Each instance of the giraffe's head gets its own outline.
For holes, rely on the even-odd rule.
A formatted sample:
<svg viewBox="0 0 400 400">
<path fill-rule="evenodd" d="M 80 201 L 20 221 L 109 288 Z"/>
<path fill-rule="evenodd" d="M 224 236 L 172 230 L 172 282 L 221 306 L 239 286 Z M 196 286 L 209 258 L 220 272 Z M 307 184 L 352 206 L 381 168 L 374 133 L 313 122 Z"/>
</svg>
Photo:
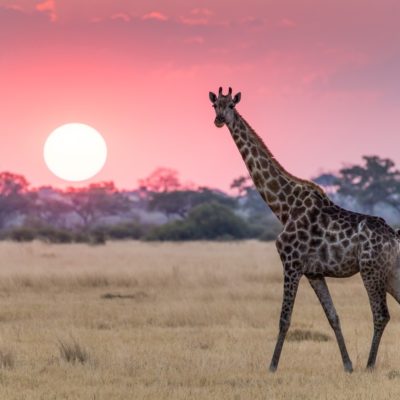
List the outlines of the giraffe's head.
<svg viewBox="0 0 400 400">
<path fill-rule="evenodd" d="M 215 109 L 216 113 L 216 117 L 214 122 L 217 127 L 221 127 L 225 124 L 228 124 L 233 121 L 234 117 L 234 108 L 236 104 L 240 101 L 241 97 L 241 92 L 237 93 L 232 99 L 232 88 L 229 88 L 229 91 L 227 95 L 222 95 L 222 87 L 219 88 L 218 97 L 214 92 L 209 92 L 209 98 L 213 105 Z"/>
</svg>

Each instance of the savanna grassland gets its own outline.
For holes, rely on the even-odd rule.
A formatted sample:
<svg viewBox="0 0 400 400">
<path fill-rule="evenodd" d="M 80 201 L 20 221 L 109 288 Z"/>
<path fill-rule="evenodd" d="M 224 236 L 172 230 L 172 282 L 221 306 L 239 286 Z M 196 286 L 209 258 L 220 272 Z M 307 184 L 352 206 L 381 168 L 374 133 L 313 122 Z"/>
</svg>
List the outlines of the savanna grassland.
<svg viewBox="0 0 400 400">
<path fill-rule="evenodd" d="M 75 245 L 49 245 L 42 243 L 19 244 L 2 242 L 0 246 L 0 399 L 86 399 L 90 400 L 139 399 L 392 399 L 400 397 L 400 307 L 390 298 L 392 319 L 384 335 L 375 372 L 365 372 L 372 330 L 368 300 L 359 276 L 349 279 L 329 281 L 355 370 L 351 376 L 343 372 L 336 342 L 317 299 L 306 281 L 301 283 L 288 339 L 285 344 L 278 372 L 272 375 L 267 369 L 275 343 L 281 302 L 282 270 L 273 244 L 260 242 L 161 244 L 132 242 L 116 242 L 101 246 Z"/>
</svg>

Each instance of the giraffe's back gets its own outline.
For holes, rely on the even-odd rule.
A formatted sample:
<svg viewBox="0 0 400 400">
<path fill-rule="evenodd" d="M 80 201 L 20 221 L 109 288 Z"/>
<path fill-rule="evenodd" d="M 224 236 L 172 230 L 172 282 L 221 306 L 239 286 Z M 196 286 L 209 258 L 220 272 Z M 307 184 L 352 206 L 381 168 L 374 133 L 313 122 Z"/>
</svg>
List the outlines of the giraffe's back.
<svg viewBox="0 0 400 400">
<path fill-rule="evenodd" d="M 296 219 L 290 219 L 284 228 L 277 241 L 277 247 L 283 261 L 292 259 L 305 275 L 312 276 L 345 277 L 351 276 L 360 271 L 360 257 L 366 257 L 368 251 L 371 256 L 382 258 L 382 268 L 386 265 L 393 265 L 393 254 L 397 254 L 398 242 L 396 232 L 381 218 L 352 212 L 341 208 L 330 202 L 324 202 L 312 207 Z"/>
</svg>

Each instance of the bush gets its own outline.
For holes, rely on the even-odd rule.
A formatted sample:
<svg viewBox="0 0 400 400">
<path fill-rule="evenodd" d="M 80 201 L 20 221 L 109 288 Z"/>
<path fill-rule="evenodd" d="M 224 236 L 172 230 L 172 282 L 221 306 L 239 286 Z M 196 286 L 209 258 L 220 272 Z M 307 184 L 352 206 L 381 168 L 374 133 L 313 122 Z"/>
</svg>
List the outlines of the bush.
<svg viewBox="0 0 400 400">
<path fill-rule="evenodd" d="M 36 237 L 41 240 L 46 242 L 55 243 L 72 243 L 74 240 L 74 234 L 71 232 L 65 230 L 53 228 L 54 227 L 42 227 L 37 229 L 36 233 Z"/>
<path fill-rule="evenodd" d="M 103 228 L 105 233 L 108 238 L 117 240 L 122 239 L 139 239 L 143 237 L 148 229 L 146 226 L 135 222 L 126 222 L 128 223 L 123 223 L 111 226 L 105 227 Z"/>
<path fill-rule="evenodd" d="M 157 227 L 153 228 L 143 239 L 150 241 L 155 241 L 159 240 L 164 241 L 174 241 L 187 240 L 194 239 L 195 234 L 188 223 L 183 221 L 176 221 Z"/>
<path fill-rule="evenodd" d="M 251 227 L 242 218 L 238 216 L 228 207 L 218 203 L 212 202 L 199 205 L 195 207 L 189 212 L 188 217 L 184 220 L 171 222 L 159 227 L 155 228 L 146 236 L 146 240 L 170 240 L 174 241 L 181 240 L 214 240 L 230 238 L 231 239 L 242 239 L 251 237 Z"/>
<path fill-rule="evenodd" d="M 73 235 L 73 241 L 76 243 L 88 243 L 90 242 L 90 238 L 88 234 L 84 232 L 78 232 Z"/>
<path fill-rule="evenodd" d="M 89 233 L 89 243 L 93 245 L 98 245 L 105 244 L 106 242 L 106 234 L 104 230 L 102 229 L 97 229 Z"/>
<path fill-rule="evenodd" d="M 137 240 L 142 239 L 152 241 L 221 240 L 231 240 L 255 238 L 262 240 L 275 240 L 281 229 L 280 224 L 275 220 L 261 214 L 246 220 L 235 213 L 231 207 L 214 201 L 207 203 L 202 203 L 192 208 L 185 219 L 175 221 L 156 227 L 132 221 L 109 226 L 101 226 L 79 232 L 38 224 L 19 227 L 3 233 L 0 239 L 9 239 L 20 242 L 28 242 L 36 239 L 51 243 L 86 243 L 94 245 L 105 244 L 108 239 L 114 240 L 129 239 Z"/>
<path fill-rule="evenodd" d="M 9 231 L 5 234 L 4 238 L 19 242 L 27 242 L 32 241 L 36 239 L 51 243 L 70 243 L 75 242 L 76 235 L 72 232 L 65 230 L 55 228 L 51 227 L 29 227 L 24 226 L 16 228 Z M 87 237 L 84 241 L 88 241 Z"/>
<path fill-rule="evenodd" d="M 6 234 L 5 238 L 11 239 L 11 240 L 19 242 L 29 242 L 34 240 L 36 236 L 36 234 L 34 230 L 30 228 L 26 227 L 20 227 L 14 229 Z"/>
<path fill-rule="evenodd" d="M 135 222 L 129 222 L 111 226 L 97 227 L 88 231 L 75 232 L 71 230 L 61 229 L 45 225 L 25 226 L 14 228 L 1 234 L 0 240 L 5 239 L 21 242 L 25 242 L 32 241 L 36 239 L 51 243 L 79 243 L 104 244 L 107 239 L 142 239 L 149 230 L 149 226 L 140 224 Z"/>
</svg>

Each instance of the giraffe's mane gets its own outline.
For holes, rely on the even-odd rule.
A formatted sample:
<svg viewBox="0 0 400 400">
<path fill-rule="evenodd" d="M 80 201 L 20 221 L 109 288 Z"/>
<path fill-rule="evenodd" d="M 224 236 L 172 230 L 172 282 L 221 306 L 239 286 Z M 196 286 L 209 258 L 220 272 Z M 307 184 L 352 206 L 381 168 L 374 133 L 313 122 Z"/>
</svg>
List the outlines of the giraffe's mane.
<svg viewBox="0 0 400 400">
<path fill-rule="evenodd" d="M 235 110 L 239 118 L 241 118 L 243 122 L 247 125 L 248 129 L 252 132 L 257 139 L 261 147 L 268 155 L 273 161 L 279 169 L 283 171 L 289 178 L 298 183 L 306 186 L 317 191 L 322 195 L 326 197 L 325 191 L 317 184 L 308 180 L 299 178 L 287 171 L 275 157 L 270 150 L 266 145 L 263 140 L 245 119 L 239 114 L 237 110 Z"/>
</svg>

